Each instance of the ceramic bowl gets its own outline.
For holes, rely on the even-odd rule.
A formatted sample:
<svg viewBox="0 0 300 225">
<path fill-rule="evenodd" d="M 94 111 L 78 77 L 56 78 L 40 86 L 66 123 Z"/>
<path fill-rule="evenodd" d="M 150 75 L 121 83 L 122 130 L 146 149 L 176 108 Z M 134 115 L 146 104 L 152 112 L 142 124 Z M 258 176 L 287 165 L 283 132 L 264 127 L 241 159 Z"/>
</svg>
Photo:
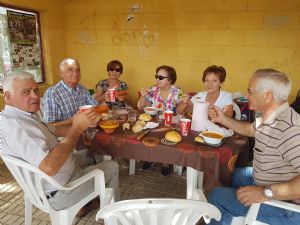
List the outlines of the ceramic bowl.
<svg viewBox="0 0 300 225">
<path fill-rule="evenodd" d="M 144 112 L 150 115 L 156 115 L 159 110 L 158 108 L 152 107 L 145 107 L 144 110 Z"/>
<path fill-rule="evenodd" d="M 203 138 L 204 142 L 215 145 L 221 143 L 221 142 L 224 137 L 224 135 L 223 134 L 211 131 L 204 131 L 199 134 L 199 136 L 201 136 Z"/>
</svg>

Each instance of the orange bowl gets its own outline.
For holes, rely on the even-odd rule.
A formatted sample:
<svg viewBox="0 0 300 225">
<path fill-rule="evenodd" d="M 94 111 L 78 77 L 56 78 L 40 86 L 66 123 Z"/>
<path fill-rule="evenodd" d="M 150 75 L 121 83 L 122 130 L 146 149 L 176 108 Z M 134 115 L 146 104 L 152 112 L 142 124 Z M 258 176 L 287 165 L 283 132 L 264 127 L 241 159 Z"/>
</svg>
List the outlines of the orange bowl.
<svg viewBox="0 0 300 225">
<path fill-rule="evenodd" d="M 99 114 L 106 113 L 108 112 L 109 108 L 107 105 L 99 105 L 101 106 L 96 106 L 94 107 L 94 111 Z"/>
<path fill-rule="evenodd" d="M 105 121 L 101 121 L 99 125 L 105 132 L 109 134 L 113 133 L 118 126 L 119 126 L 119 122 L 116 120 L 103 120 Z"/>
</svg>

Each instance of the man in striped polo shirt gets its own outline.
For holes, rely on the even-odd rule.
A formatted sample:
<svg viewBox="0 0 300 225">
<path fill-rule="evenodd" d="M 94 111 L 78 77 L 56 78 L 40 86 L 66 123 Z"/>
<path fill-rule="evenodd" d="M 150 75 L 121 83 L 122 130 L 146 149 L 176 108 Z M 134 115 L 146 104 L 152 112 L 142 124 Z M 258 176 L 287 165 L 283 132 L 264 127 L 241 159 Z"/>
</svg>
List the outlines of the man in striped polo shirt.
<svg viewBox="0 0 300 225">
<path fill-rule="evenodd" d="M 260 203 L 271 199 L 293 201 L 300 199 L 300 125 L 300 115 L 295 112 L 288 104 L 287 100 L 291 89 L 291 83 L 286 75 L 273 69 L 260 69 L 255 71 L 248 85 L 248 93 L 249 107 L 261 114 L 252 124 L 245 121 L 238 121 L 225 116 L 223 112 L 217 107 L 212 107 L 209 112 L 210 116 L 214 122 L 218 122 L 240 134 L 255 138 L 253 167 L 240 168 L 236 168 L 233 177 L 232 187 L 220 187 L 213 190 L 209 197 L 209 202 L 217 206 L 222 213 L 222 219 L 219 223 L 213 219 L 212 224 L 230 224 L 233 217 L 245 216 L 252 203 Z M 262 222 L 269 224 L 299 224 L 300 218 L 300 214 L 298 213 L 262 204 L 257 219 Z"/>
</svg>

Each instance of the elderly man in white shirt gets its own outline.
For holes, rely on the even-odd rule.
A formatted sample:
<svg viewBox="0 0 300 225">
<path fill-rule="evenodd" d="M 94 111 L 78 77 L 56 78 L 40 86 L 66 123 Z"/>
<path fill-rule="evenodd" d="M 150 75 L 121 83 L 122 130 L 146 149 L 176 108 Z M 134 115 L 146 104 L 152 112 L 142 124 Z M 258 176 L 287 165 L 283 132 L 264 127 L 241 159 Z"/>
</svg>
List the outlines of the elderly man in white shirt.
<svg viewBox="0 0 300 225">
<path fill-rule="evenodd" d="M 3 90 L 6 104 L 4 109 L 1 114 L 1 142 L 2 144 L 1 153 L 11 155 L 22 159 L 34 165 L 63 185 L 85 174 L 94 168 L 98 168 L 104 171 L 105 176 L 106 186 L 114 189 L 116 198 L 118 199 L 119 191 L 118 170 L 119 172 L 118 164 L 113 161 L 106 161 L 91 167 L 81 168 L 76 161 L 72 154 L 77 141 L 84 130 L 98 122 L 99 118 L 95 112 L 90 109 L 75 115 L 72 125 L 54 127 L 48 124 L 43 123 L 36 114 L 40 106 L 40 101 L 39 90 L 32 74 L 25 72 L 17 72 L 6 76 L 3 82 Z M 44 185 L 45 192 L 54 208 L 58 210 L 63 209 L 79 201 L 84 196 L 91 192 L 93 185 L 92 181 L 83 184 L 73 191 L 57 191 L 49 184 Z M 58 142 L 56 136 L 65 136 L 62 141 Z M 84 214 L 88 210 L 83 210 Z"/>
</svg>

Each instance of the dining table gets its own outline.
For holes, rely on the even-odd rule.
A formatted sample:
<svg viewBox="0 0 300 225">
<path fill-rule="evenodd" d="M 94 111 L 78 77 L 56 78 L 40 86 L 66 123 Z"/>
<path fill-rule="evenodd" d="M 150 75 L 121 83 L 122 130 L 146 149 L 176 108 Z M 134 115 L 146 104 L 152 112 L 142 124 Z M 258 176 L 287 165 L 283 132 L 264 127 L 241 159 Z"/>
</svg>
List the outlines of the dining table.
<svg viewBox="0 0 300 225">
<path fill-rule="evenodd" d="M 195 142 L 195 137 L 199 135 L 199 132 L 190 130 L 188 136 L 182 136 L 182 140 L 178 143 L 172 143 L 165 140 L 165 133 L 171 130 L 175 130 L 177 127 L 164 125 L 152 130 L 140 140 L 137 139 L 137 135 L 130 130 L 123 130 L 121 125 L 111 134 L 106 133 L 100 127 L 96 131 L 87 147 L 81 140 L 77 145 L 77 149 L 87 148 L 89 156 L 101 155 L 130 159 L 131 174 L 134 174 L 135 160 L 138 160 L 176 165 L 175 168 L 182 167 L 186 167 L 187 175 L 187 190 L 186 195 L 187 199 L 194 199 L 206 201 L 203 191 L 210 188 L 205 185 L 214 182 L 224 186 L 230 186 L 232 176 L 239 154 L 248 148 L 248 140 L 246 137 L 236 134 L 230 137 L 224 138 L 221 144 L 213 145 Z"/>
</svg>

